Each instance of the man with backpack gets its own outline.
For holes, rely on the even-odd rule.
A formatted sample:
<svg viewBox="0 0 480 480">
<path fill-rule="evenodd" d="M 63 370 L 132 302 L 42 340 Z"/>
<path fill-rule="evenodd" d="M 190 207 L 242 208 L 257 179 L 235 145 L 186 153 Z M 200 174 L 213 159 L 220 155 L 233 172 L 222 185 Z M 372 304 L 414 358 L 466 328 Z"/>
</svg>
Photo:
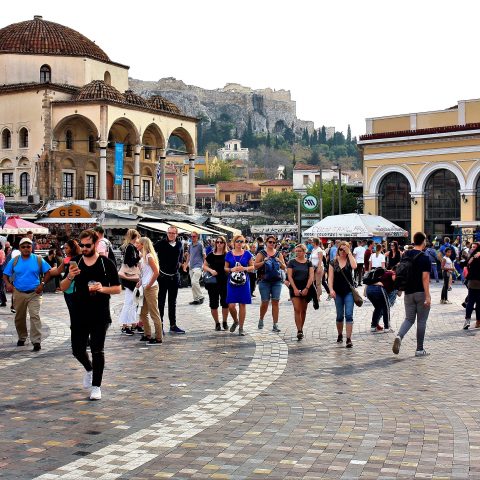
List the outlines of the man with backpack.
<svg viewBox="0 0 480 480">
<path fill-rule="evenodd" d="M 275 248 L 277 241 L 274 235 L 269 235 L 266 239 L 266 248 L 259 251 L 256 256 L 254 265 L 260 280 L 258 284 L 261 297 L 260 314 L 258 325 L 259 330 L 264 328 L 264 318 L 267 312 L 270 301 L 272 303 L 273 331 L 278 333 L 281 329 L 278 327 L 279 309 L 279 303 L 284 276 L 282 276 L 282 270 L 285 271 L 286 267 L 283 255 Z"/>
<path fill-rule="evenodd" d="M 33 351 L 38 352 L 41 348 L 41 328 L 40 309 L 42 298 L 43 287 L 50 279 L 50 265 L 40 257 L 32 253 L 32 240 L 27 237 L 20 240 L 19 245 L 21 254 L 14 258 L 13 257 L 3 271 L 3 278 L 5 283 L 9 289 L 13 289 L 14 295 L 15 325 L 18 336 L 17 346 L 24 346 L 28 335 L 26 319 L 27 315 L 27 309 L 30 316 L 30 338 L 33 345 Z M 11 284 L 10 277 L 14 277 Z"/>
<path fill-rule="evenodd" d="M 416 232 L 413 238 L 414 247 L 405 252 L 396 270 L 395 287 L 399 290 L 405 292 L 405 318 L 394 341 L 392 350 L 395 355 L 399 353 L 402 340 L 413 325 L 417 320 L 417 345 L 415 356 L 419 357 L 428 355 L 424 348 L 424 341 L 426 326 L 431 304 L 431 298 L 429 289 L 430 279 L 431 261 L 428 256 L 423 253 L 425 245 L 426 238 L 425 234 L 421 232 Z"/>
</svg>

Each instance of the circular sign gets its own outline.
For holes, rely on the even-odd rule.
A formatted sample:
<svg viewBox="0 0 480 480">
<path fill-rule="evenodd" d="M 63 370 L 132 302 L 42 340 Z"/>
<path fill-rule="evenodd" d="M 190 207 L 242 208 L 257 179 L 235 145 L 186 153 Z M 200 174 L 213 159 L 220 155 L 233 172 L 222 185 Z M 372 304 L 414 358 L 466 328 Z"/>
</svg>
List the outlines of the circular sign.
<svg viewBox="0 0 480 480">
<path fill-rule="evenodd" d="M 312 195 L 306 195 L 302 200 L 302 204 L 304 208 L 308 211 L 312 211 L 317 209 L 318 203 L 318 201 L 316 197 Z"/>
</svg>

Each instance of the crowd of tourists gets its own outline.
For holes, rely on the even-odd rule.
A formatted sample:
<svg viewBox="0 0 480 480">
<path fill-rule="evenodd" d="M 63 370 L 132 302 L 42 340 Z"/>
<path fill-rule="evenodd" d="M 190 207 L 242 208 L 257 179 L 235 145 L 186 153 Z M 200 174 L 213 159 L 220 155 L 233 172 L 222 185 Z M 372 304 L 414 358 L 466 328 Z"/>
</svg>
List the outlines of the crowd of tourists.
<svg viewBox="0 0 480 480">
<path fill-rule="evenodd" d="M 441 304 L 447 304 L 452 282 L 463 281 L 469 290 L 463 305 L 466 311 L 463 329 L 469 329 L 474 309 L 476 317 L 475 327 L 480 329 L 480 308 L 476 308 L 480 295 L 480 248 L 477 242 L 463 244 L 446 238 L 441 242 L 427 243 L 424 233 L 416 232 L 412 245 L 402 246 L 396 242 L 353 241 L 309 239 L 304 243 L 277 239 L 273 234 L 251 240 L 240 234 L 228 239 L 221 235 L 203 243 L 198 233 L 193 232 L 187 245 L 180 237 L 176 226 L 169 227 L 165 238 L 155 243 L 132 228 L 124 237 L 122 267 L 117 271 L 113 249 L 101 226 L 80 233 L 78 240 L 68 240 L 62 247 L 62 260 L 54 261 L 56 254 L 52 249 L 44 259 L 34 254 L 35 241 L 30 233 L 18 242 L 18 250 L 0 242 L 0 268 L 3 274 L 0 286 L 0 306 L 7 306 L 6 291 L 12 292 L 12 305 L 18 337 L 17 346 L 24 346 L 29 335 L 35 353 L 40 351 L 42 338 L 40 312 L 42 294 L 46 285 L 58 278 L 57 288 L 63 292 L 70 319 L 72 353 L 85 369 L 83 385 L 89 389 L 91 400 L 99 400 L 105 360 L 104 349 L 106 334 L 111 323 L 110 296 L 125 291 L 122 309 L 117 320 L 122 334 L 133 337 L 136 333 L 147 346 L 161 346 L 164 340 L 166 315 L 169 333 L 183 335 L 186 331 L 177 324 L 176 306 L 181 275 L 188 275 L 192 297 L 190 305 L 203 305 L 206 290 L 214 328 L 245 336 L 247 312 L 258 289 L 260 300 L 257 329 L 264 330 L 267 313 L 271 311 L 271 330 L 280 333 L 279 313 L 282 290 L 287 289 L 299 342 L 303 340 L 308 304 L 318 310 L 320 301 L 334 301 L 336 312 L 337 343 L 353 349 L 354 308 L 368 301 L 373 307 L 370 329 L 372 333 L 391 332 L 390 310 L 399 296 L 404 294 L 405 318 L 393 342 L 392 351 L 398 355 L 404 337 L 416 321 L 417 347 L 414 356 L 425 356 L 424 342 L 426 326 L 431 303 L 430 277 L 439 282 L 439 273 L 443 281 Z M 30 318 L 30 333 L 27 328 L 27 311 Z"/>
</svg>

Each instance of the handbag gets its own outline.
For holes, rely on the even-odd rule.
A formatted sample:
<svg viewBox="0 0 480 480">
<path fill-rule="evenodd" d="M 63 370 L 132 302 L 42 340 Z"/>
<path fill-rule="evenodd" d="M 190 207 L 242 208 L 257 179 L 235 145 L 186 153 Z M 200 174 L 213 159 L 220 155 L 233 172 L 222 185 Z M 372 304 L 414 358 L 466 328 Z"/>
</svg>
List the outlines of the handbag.
<svg viewBox="0 0 480 480">
<path fill-rule="evenodd" d="M 246 272 L 244 271 L 240 271 L 236 272 L 231 272 L 229 281 L 232 286 L 236 286 L 236 287 L 245 285 L 247 277 L 246 276 Z M 236 262 L 235 267 L 240 266 L 241 266 L 241 262 Z"/>
<path fill-rule="evenodd" d="M 343 271 L 343 270 L 339 265 L 340 271 L 347 282 L 351 290 L 353 297 L 354 302 L 356 306 L 360 307 L 362 306 L 364 301 L 362 297 L 355 288 L 348 280 L 346 276 Z"/>
<path fill-rule="evenodd" d="M 215 285 L 217 284 L 217 280 L 216 276 L 212 275 L 210 272 L 206 271 L 203 274 L 203 282 L 205 286 L 211 285 Z"/>
<path fill-rule="evenodd" d="M 130 267 L 127 264 L 123 263 L 118 273 L 119 278 L 126 280 L 137 282 L 139 281 L 140 277 L 140 270 L 138 266 Z"/>
</svg>

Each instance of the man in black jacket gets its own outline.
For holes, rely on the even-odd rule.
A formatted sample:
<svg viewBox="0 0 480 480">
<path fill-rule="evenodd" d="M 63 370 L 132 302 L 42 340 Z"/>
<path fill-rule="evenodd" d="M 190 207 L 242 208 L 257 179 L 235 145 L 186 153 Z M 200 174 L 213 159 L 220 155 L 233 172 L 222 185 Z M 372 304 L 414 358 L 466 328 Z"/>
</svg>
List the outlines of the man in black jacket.
<svg viewBox="0 0 480 480">
<path fill-rule="evenodd" d="M 172 226 L 167 229 L 167 238 L 156 243 L 155 248 L 159 260 L 160 268 L 160 273 L 158 279 L 159 286 L 158 299 L 158 303 L 161 320 L 163 326 L 164 312 L 167 294 L 168 292 L 168 313 L 170 325 L 170 333 L 184 334 L 186 332 L 177 326 L 176 321 L 176 301 L 178 293 L 179 283 L 179 274 L 178 270 L 183 260 L 183 247 L 181 242 L 177 239 L 178 231 L 177 227 Z"/>
</svg>

